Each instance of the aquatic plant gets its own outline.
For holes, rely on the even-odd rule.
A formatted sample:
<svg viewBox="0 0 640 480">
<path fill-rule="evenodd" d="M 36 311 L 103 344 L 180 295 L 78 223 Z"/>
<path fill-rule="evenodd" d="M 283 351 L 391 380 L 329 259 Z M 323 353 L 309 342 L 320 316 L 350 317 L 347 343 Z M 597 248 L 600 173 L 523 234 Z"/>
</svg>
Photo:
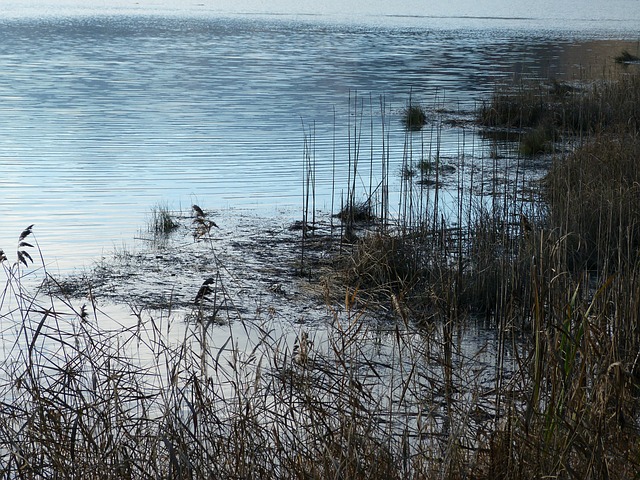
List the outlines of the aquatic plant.
<svg viewBox="0 0 640 480">
<path fill-rule="evenodd" d="M 640 337 L 634 329 L 637 315 L 637 292 L 640 209 L 636 186 L 640 183 L 633 166 L 638 156 L 636 112 L 640 104 L 636 76 L 597 84 L 585 89 L 522 92 L 525 104 L 508 100 L 501 115 L 489 114 L 507 128 L 527 124 L 539 138 L 530 148 L 531 154 L 547 150 L 546 142 L 562 131 L 566 134 L 591 134 L 570 139 L 575 145 L 570 153 L 556 152 L 554 164 L 542 183 L 519 184 L 517 172 L 514 181 L 503 183 L 499 176 L 473 179 L 484 188 L 465 183 L 454 185 L 459 204 L 455 220 L 449 223 L 437 208 L 439 188 L 421 190 L 419 198 L 411 185 L 415 176 L 403 175 L 406 195 L 397 228 L 364 236 L 339 262 L 345 284 L 357 290 L 367 307 L 423 329 L 427 337 L 433 328 L 441 328 L 445 366 L 448 362 L 453 330 L 482 317 L 500 333 L 496 367 L 501 373 L 513 368 L 516 375 L 496 378 L 496 395 L 486 442 L 469 435 L 466 445 L 473 444 L 474 466 L 467 465 L 464 474 L 479 478 L 536 478 L 541 475 L 575 478 L 624 478 L 638 469 L 638 463 L 631 452 L 638 447 L 637 434 L 640 370 L 637 364 Z M 454 448 L 450 462 L 466 457 Z M 505 355 L 518 358 L 509 368 L 504 362 Z M 550 94 L 557 104 L 550 108 L 545 104 Z M 487 183 L 490 202 L 482 194 Z M 422 195 L 437 201 L 421 202 Z"/>
<path fill-rule="evenodd" d="M 540 125 L 532 130 L 527 131 L 522 134 L 519 145 L 519 150 L 521 154 L 530 156 L 547 153 L 551 153 L 553 150 L 553 131 L 544 125 Z"/>
<path fill-rule="evenodd" d="M 352 204 L 348 204 L 342 207 L 340 211 L 333 216 L 346 223 L 361 222 L 366 222 L 374 220 L 375 218 L 370 200 L 364 200 Z"/>
<path fill-rule="evenodd" d="M 634 265 L 637 251 L 640 246 L 640 207 L 639 196 L 640 174 L 637 167 L 637 160 L 640 153 L 640 141 L 635 133 L 605 134 L 594 137 L 567 155 L 556 160 L 544 180 L 545 198 L 549 206 L 549 221 L 563 233 L 571 236 L 573 245 L 570 256 L 577 265 L 600 271 L 603 276 Z"/>
<path fill-rule="evenodd" d="M 585 83 L 578 87 L 552 82 L 551 87 L 546 84 L 531 82 L 509 87 L 498 88 L 489 101 L 483 103 L 478 112 L 478 120 L 480 124 L 490 127 L 529 129 L 543 127 L 549 131 L 554 131 L 553 137 L 560 138 L 560 133 L 577 134 L 594 134 L 604 130 L 627 129 L 637 129 L 640 107 L 639 96 L 640 77 L 636 74 Z"/>
<path fill-rule="evenodd" d="M 635 453 L 639 441 L 634 429 L 637 381 L 632 358 L 637 353 L 638 337 L 628 325 L 625 342 L 611 327 L 631 311 L 611 308 L 611 301 L 634 308 L 624 298 L 636 291 L 637 276 L 608 277 L 593 290 L 564 265 L 565 238 L 545 232 L 539 219 L 522 219 L 506 234 L 495 232 L 497 219 L 486 214 L 473 229 L 475 244 L 472 257 L 486 259 L 469 267 L 447 260 L 450 251 L 445 242 L 430 250 L 431 266 L 430 283 L 412 277 L 412 272 L 428 271 L 418 262 L 420 236 L 380 234 L 366 240 L 377 246 L 377 257 L 367 256 L 364 244 L 358 244 L 359 273 L 353 278 L 360 286 L 343 288 L 341 302 L 328 301 L 330 320 L 325 327 L 296 327 L 295 341 L 279 334 L 268 319 L 249 313 L 232 317 L 241 329 L 199 315 L 177 342 L 168 342 L 168 332 L 176 328 L 175 319 L 132 306 L 133 324 L 107 330 L 98 306 L 47 293 L 34 297 L 11 275 L 2 301 L 3 325 L 12 322 L 20 329 L 0 366 L 0 438 L 6 439 L 0 452 L 0 471 L 7 477 L 37 478 L 63 476 L 138 478 L 407 478 L 538 478 L 539 474 L 584 477 L 627 478 L 639 467 Z M 475 277 L 487 282 L 489 265 L 495 264 L 494 290 L 485 297 L 493 309 L 487 327 L 466 331 L 473 321 L 456 297 Z M 468 337 L 494 331 L 475 351 L 460 347 Z M 216 309 L 230 299 L 208 295 L 221 318 L 231 314 L 231 309 Z M 386 279 L 375 297 L 365 279 Z M 519 275 L 522 292 L 515 297 L 507 284 Z M 25 301 L 14 309 L 10 294 L 17 291 Z M 204 282 L 223 293 L 223 279 Z M 527 268 L 513 268 L 515 257 Z M 521 256 L 503 255 L 508 247 Z M 422 298 L 417 297 L 416 285 L 425 290 Z M 484 274 L 463 275 L 467 268 Z"/>
<path fill-rule="evenodd" d="M 408 104 L 403 111 L 402 116 L 402 120 L 404 125 L 407 130 L 414 131 L 418 131 L 422 129 L 425 125 L 427 121 L 427 116 L 425 111 L 423 107 L 419 105 L 413 104 Z"/>
<path fill-rule="evenodd" d="M 464 425 L 465 411 L 445 410 L 442 391 L 457 389 L 459 379 L 449 376 L 443 382 L 440 363 L 423 361 L 439 351 L 437 341 L 429 354 L 422 340 L 408 325 L 389 336 L 382 356 L 378 346 L 383 332 L 367 327 L 370 320 L 358 304 L 357 292 L 347 291 L 343 313 L 335 311 L 331 329 L 318 337 L 301 330 L 292 348 L 260 318 L 240 318 L 243 330 L 251 331 L 249 350 L 240 349 L 233 329 L 228 326 L 228 340 L 214 347 L 209 336 L 212 325 L 199 318 L 176 345 L 167 340 L 174 322 L 132 305 L 133 323 L 116 330 L 103 328 L 102 314 L 94 303 L 77 306 L 75 300 L 50 293 L 31 297 L 17 276 L 10 276 L 1 302 L 3 324 L 13 323 L 18 329 L 14 343 L 0 363 L 0 438 L 4 439 L 0 455 L 0 471 L 5 477 L 162 478 L 297 478 L 304 473 L 307 478 L 395 478 L 459 468 L 458 460 L 449 465 L 435 457 L 444 444 L 437 438 L 452 425 Z M 421 366 L 413 373 L 394 374 L 398 359 Z M 19 292 L 26 301 L 10 309 L 12 292 Z M 420 392 L 427 377 L 434 388 L 428 399 Z"/>
<path fill-rule="evenodd" d="M 158 203 L 151 208 L 150 219 L 148 223 L 148 231 L 155 235 L 167 235 L 176 229 L 179 225 L 174 219 L 171 211 L 166 203 Z"/>
</svg>

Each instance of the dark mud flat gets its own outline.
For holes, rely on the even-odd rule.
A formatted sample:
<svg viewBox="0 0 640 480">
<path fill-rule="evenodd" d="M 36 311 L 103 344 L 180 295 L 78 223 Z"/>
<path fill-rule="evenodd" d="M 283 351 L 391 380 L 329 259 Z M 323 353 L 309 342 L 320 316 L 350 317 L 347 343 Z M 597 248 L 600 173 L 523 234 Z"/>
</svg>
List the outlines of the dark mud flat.
<svg viewBox="0 0 640 480">
<path fill-rule="evenodd" d="M 285 224 L 282 220 L 262 218 L 248 214 L 235 214 L 229 219 L 215 218 L 221 228 L 212 228 L 209 235 L 196 237 L 192 217 L 176 216 L 179 227 L 169 235 L 140 239 L 136 249 L 114 252 L 113 256 L 105 258 L 93 267 L 78 274 L 55 280 L 54 285 L 58 292 L 72 298 L 86 298 L 130 307 L 135 311 L 147 310 L 184 311 L 187 317 L 201 317 L 217 323 L 224 323 L 254 315 L 279 316 L 293 323 L 317 322 L 328 315 L 322 287 L 326 275 L 331 275 L 329 265 L 332 249 L 340 247 L 339 227 L 334 227 L 334 235 L 328 220 L 317 223 L 312 233 L 303 237 L 300 222 Z M 197 295 L 206 281 L 204 295 Z"/>
</svg>

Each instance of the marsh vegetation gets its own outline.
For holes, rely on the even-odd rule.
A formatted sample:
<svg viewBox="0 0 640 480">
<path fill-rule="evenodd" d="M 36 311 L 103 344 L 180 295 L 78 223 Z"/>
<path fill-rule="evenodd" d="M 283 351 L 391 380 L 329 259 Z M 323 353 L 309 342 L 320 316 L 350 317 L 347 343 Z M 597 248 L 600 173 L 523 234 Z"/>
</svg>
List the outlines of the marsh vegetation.
<svg viewBox="0 0 640 480">
<path fill-rule="evenodd" d="M 632 75 L 581 85 L 529 84 L 498 91 L 478 112 L 480 128 L 525 134 L 543 129 L 545 147 L 519 150 L 508 163 L 490 151 L 477 158 L 443 158 L 433 141 L 444 124 L 436 119 L 418 132 L 407 131 L 402 183 L 398 215 L 391 215 L 387 190 L 389 175 L 384 136 L 380 138 L 379 181 L 357 190 L 359 135 L 354 135 L 345 198 L 336 217 L 316 218 L 313 200 L 314 161 L 310 152 L 305 159 L 305 193 L 302 225 L 290 231 L 292 256 L 275 257 L 277 238 L 267 246 L 263 261 L 283 267 L 324 310 L 322 329 L 298 324 L 292 337 L 276 326 L 288 291 L 277 283 L 267 286 L 272 296 L 250 309 L 240 306 L 232 284 L 236 279 L 208 230 L 192 237 L 207 257 L 188 253 L 200 276 L 205 267 L 214 272 L 200 303 L 173 297 L 160 312 L 132 306 L 133 323 L 106 330 L 89 280 L 85 279 L 87 303 L 81 305 L 52 278 L 34 293 L 23 286 L 37 248 L 30 227 L 20 235 L 15 262 L 0 255 L 7 283 L 0 299 L 5 358 L 0 371 L 0 470 L 6 478 L 367 478 L 633 478 L 640 469 L 638 428 L 640 249 L 639 140 L 640 76 Z M 169 342 L 168 332 L 176 327 L 173 308 L 189 311 L 182 338 Z M 531 155 L 543 153 L 546 175 L 531 179 L 527 167 Z M 166 224 L 164 210 L 154 213 L 154 231 Z M 469 343 L 469 336 L 481 333 L 487 341 Z M 214 346 L 211 333 L 227 338 Z M 185 235 L 196 225 L 187 217 Z"/>
<path fill-rule="evenodd" d="M 406 129 L 412 131 L 418 131 L 422 129 L 425 125 L 427 121 L 427 115 L 425 110 L 422 106 L 415 104 L 411 104 L 407 105 L 403 111 L 402 118 L 403 123 Z"/>
</svg>

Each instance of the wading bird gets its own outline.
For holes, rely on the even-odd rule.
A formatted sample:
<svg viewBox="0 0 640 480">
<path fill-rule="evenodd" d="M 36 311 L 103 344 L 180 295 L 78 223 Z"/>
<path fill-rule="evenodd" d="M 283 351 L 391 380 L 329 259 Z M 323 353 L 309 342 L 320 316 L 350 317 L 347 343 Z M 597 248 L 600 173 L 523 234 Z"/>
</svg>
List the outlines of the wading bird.
<svg viewBox="0 0 640 480">
<path fill-rule="evenodd" d="M 194 227 L 193 236 L 195 242 L 202 238 L 210 235 L 210 231 L 212 227 L 219 228 L 216 223 L 208 219 L 201 217 L 196 217 L 193 221 Z"/>
<path fill-rule="evenodd" d="M 192 208 L 196 217 L 205 217 L 206 215 L 204 212 L 198 205 L 194 204 L 193 203 Z"/>
<path fill-rule="evenodd" d="M 214 283 L 214 278 L 207 278 L 203 283 L 198 292 L 194 300 L 196 304 L 200 303 L 212 292 L 212 288 L 209 286 Z"/>
</svg>

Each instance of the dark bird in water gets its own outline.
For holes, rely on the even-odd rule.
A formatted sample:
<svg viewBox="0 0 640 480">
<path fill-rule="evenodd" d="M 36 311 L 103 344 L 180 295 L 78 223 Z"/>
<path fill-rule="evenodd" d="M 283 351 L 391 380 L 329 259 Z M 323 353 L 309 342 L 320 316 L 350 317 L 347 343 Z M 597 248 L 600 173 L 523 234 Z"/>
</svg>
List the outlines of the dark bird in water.
<svg viewBox="0 0 640 480">
<path fill-rule="evenodd" d="M 212 288 L 209 286 L 214 283 L 214 279 L 212 278 L 207 278 L 203 283 L 198 292 L 195 298 L 194 303 L 199 303 L 203 301 L 212 291 Z"/>
<path fill-rule="evenodd" d="M 205 213 L 198 205 L 194 204 L 193 203 L 192 208 L 196 217 L 205 217 L 206 215 Z"/>
</svg>

